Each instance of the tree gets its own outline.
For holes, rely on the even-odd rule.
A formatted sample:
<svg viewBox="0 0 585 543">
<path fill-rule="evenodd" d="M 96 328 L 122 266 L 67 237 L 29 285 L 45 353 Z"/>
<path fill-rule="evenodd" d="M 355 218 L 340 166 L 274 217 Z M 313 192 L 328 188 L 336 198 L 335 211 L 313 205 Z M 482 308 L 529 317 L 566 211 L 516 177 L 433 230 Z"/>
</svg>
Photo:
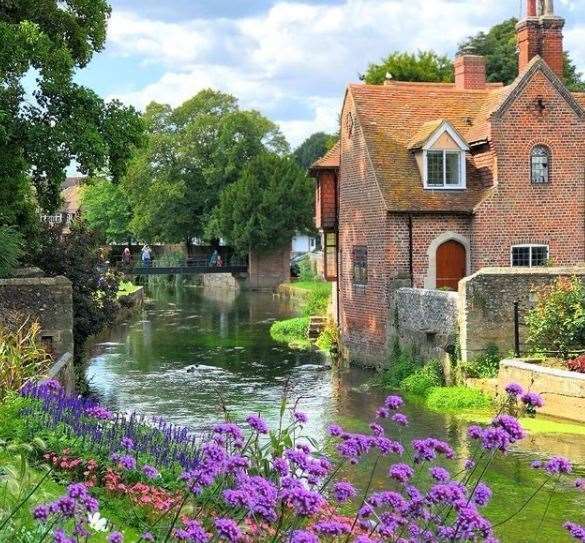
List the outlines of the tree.
<svg viewBox="0 0 585 543">
<path fill-rule="evenodd" d="M 401 81 L 424 82 L 453 82 L 453 64 L 448 57 L 439 55 L 433 51 L 420 51 L 414 54 L 403 52 L 394 52 L 377 64 L 370 64 L 363 78 L 366 84 L 382 85 L 389 74 L 394 80 Z"/>
<path fill-rule="evenodd" d="M 88 64 L 94 53 L 103 49 L 110 8 L 106 0 L 83 2 L 76 0 L 4 0 L 0 5 L 0 152 L 3 158 L 0 170 L 0 224 L 26 227 L 33 218 L 36 204 L 49 213 L 59 206 L 60 187 L 66 176 L 65 170 L 75 159 L 82 174 L 105 170 L 116 180 L 121 176 L 133 147 L 141 142 L 142 123 L 137 113 L 115 101 L 107 104 L 92 91 L 73 82 L 74 73 Z M 25 92 L 24 81 L 32 73 L 36 77 L 30 94 Z"/>
<path fill-rule="evenodd" d="M 123 183 L 123 191 L 128 195 L 132 209 L 131 230 L 137 237 L 151 241 L 180 242 L 203 234 L 223 189 L 238 180 L 244 167 L 254 158 L 267 151 L 282 155 L 288 151 L 288 145 L 276 125 L 257 112 L 240 110 L 234 96 L 212 90 L 204 90 L 174 110 L 169 106 L 153 103 L 146 109 L 144 120 L 148 133 L 148 143 L 131 162 Z"/>
<path fill-rule="evenodd" d="M 13 229 L 5 227 L 0 227 L 0 278 L 8 277 L 17 265 L 23 253 L 23 242 L 22 235 Z"/>
<path fill-rule="evenodd" d="M 82 216 L 85 223 L 89 228 L 98 232 L 109 242 L 123 241 L 129 238 L 129 223 L 131 216 L 131 211 L 126 197 L 119 186 L 104 178 L 96 178 L 83 187 L 81 199 L 82 203 Z"/>
<path fill-rule="evenodd" d="M 313 163 L 324 155 L 335 145 L 337 137 L 323 132 L 319 132 L 312 135 L 308 138 L 295 150 L 293 154 L 300 167 L 304 170 L 308 170 Z"/>
<path fill-rule="evenodd" d="M 248 164 L 237 182 L 227 187 L 223 192 L 211 223 L 214 229 L 214 234 L 225 238 L 239 254 L 246 254 L 251 248 L 263 252 L 279 247 L 290 241 L 297 231 L 311 231 L 313 220 L 313 185 L 304 172 L 292 158 L 263 153 Z"/>
<path fill-rule="evenodd" d="M 502 82 L 509 85 L 518 75 L 517 43 L 516 30 L 517 19 L 511 18 L 493 27 L 487 32 L 481 32 L 468 38 L 460 44 L 458 53 L 478 54 L 486 57 L 487 78 L 489 82 Z M 569 54 L 565 52 L 565 67 L 564 74 L 565 84 L 572 90 L 585 90 L 585 84 Z"/>
</svg>

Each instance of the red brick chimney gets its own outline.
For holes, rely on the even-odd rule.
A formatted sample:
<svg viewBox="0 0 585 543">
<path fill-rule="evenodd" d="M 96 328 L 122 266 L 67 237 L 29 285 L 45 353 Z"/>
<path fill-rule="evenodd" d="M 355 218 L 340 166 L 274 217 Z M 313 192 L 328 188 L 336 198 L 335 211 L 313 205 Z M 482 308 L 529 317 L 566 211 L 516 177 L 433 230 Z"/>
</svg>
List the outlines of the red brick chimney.
<svg viewBox="0 0 585 543">
<path fill-rule="evenodd" d="M 564 71 L 563 36 L 564 19 L 555 15 L 552 0 L 526 0 L 526 17 L 517 24 L 517 36 L 519 52 L 519 72 L 522 73 L 533 58 L 538 55 L 542 57 L 552 70 L 562 79 Z"/>
<path fill-rule="evenodd" d="M 477 90 L 486 88 L 486 58 L 476 55 L 468 55 L 464 54 L 456 58 L 454 62 L 455 78 L 455 85 L 458 90 Z"/>
</svg>

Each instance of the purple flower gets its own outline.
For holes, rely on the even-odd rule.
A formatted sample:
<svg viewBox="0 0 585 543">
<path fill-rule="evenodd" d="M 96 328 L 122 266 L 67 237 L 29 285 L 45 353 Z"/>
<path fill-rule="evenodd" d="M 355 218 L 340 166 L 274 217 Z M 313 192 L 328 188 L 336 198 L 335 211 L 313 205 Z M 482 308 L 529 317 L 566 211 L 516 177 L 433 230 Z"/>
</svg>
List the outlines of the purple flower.
<svg viewBox="0 0 585 543">
<path fill-rule="evenodd" d="M 387 397 L 384 403 L 384 406 L 389 409 L 394 410 L 395 410 L 402 406 L 404 403 L 403 399 L 399 396 L 393 395 Z"/>
<path fill-rule="evenodd" d="M 401 413 L 396 413 L 396 414 L 392 416 L 392 421 L 399 426 L 404 426 L 402 427 L 408 426 L 409 422 L 409 420 L 407 416 Z"/>
<path fill-rule="evenodd" d="M 333 520 L 331 521 L 322 521 L 318 523 L 314 526 L 314 530 L 318 533 L 322 535 L 331 536 L 337 536 L 350 533 L 351 528 L 348 524 Z"/>
<path fill-rule="evenodd" d="M 535 408 L 544 407 L 544 401 L 539 393 L 532 392 L 527 392 L 521 396 L 521 401 L 529 407 Z"/>
<path fill-rule="evenodd" d="M 391 478 L 401 483 L 406 483 L 414 476 L 414 471 L 409 465 L 401 463 L 403 464 L 395 464 L 390 467 L 388 474 Z"/>
<path fill-rule="evenodd" d="M 498 415 L 492 422 L 493 427 L 500 427 L 507 433 L 510 438 L 510 442 L 514 443 L 523 439 L 525 435 L 524 431 L 517 419 L 511 416 L 507 415 Z"/>
<path fill-rule="evenodd" d="M 472 425 L 468 427 L 467 432 L 469 438 L 476 440 L 481 438 L 483 433 L 483 432 L 482 428 L 476 425 Z"/>
<path fill-rule="evenodd" d="M 531 463 L 531 467 L 534 469 L 538 469 L 542 468 L 543 464 L 542 461 L 536 460 Z"/>
<path fill-rule="evenodd" d="M 278 456 L 277 458 L 273 459 L 272 465 L 275 471 L 282 477 L 289 475 L 289 464 L 287 460 Z"/>
<path fill-rule="evenodd" d="M 575 481 L 575 487 L 579 489 L 584 489 L 585 491 L 585 479 L 580 478 Z"/>
<path fill-rule="evenodd" d="M 184 523 L 185 528 L 181 529 L 175 530 L 174 537 L 180 540 L 189 543 L 206 543 L 210 540 L 210 536 L 203 528 L 200 523 L 195 520 L 185 518 Z"/>
<path fill-rule="evenodd" d="M 59 528 L 53 532 L 53 542 L 56 543 L 76 543 L 75 539 L 67 536 L 66 535 L 63 529 Z"/>
<path fill-rule="evenodd" d="M 77 499 L 83 497 L 87 495 L 87 488 L 85 484 L 81 483 L 76 483 L 68 486 L 67 494 L 70 498 Z"/>
<path fill-rule="evenodd" d="M 343 434 L 343 430 L 340 426 L 336 424 L 333 424 L 329 426 L 328 431 L 331 437 L 339 437 Z"/>
<path fill-rule="evenodd" d="M 216 434 L 220 435 L 224 435 L 230 438 L 235 441 L 240 441 L 244 439 L 244 435 L 239 427 L 235 423 L 221 423 L 214 426 L 213 431 Z"/>
<path fill-rule="evenodd" d="M 148 465 L 144 465 L 143 470 L 144 475 L 148 478 L 151 479 L 156 479 L 160 475 L 158 471 L 155 467 Z"/>
<path fill-rule="evenodd" d="M 571 462 L 567 459 L 562 457 L 553 457 L 546 463 L 545 467 L 546 471 L 552 474 L 569 474 L 572 470 L 572 466 Z"/>
<path fill-rule="evenodd" d="M 451 478 L 450 473 L 444 468 L 438 466 L 434 466 L 429 471 L 431 476 L 438 482 L 448 482 Z"/>
<path fill-rule="evenodd" d="M 390 416 L 390 412 L 388 408 L 384 407 L 381 407 L 376 410 L 376 417 L 381 419 L 385 419 L 389 417 Z"/>
<path fill-rule="evenodd" d="M 133 450 L 135 445 L 133 440 L 129 437 L 126 436 L 121 439 L 121 447 L 127 450 Z"/>
<path fill-rule="evenodd" d="M 308 415 L 302 412 L 296 411 L 295 411 L 293 415 L 296 422 L 297 422 L 301 424 L 306 424 L 308 421 Z"/>
<path fill-rule="evenodd" d="M 149 532 L 146 532 L 141 535 L 141 539 L 145 542 L 148 543 L 154 543 L 155 539 L 155 538 L 153 534 Z"/>
<path fill-rule="evenodd" d="M 41 505 L 36 507 L 33 511 L 33 518 L 38 521 L 42 522 L 46 522 L 48 519 L 50 512 L 49 507 L 45 505 Z"/>
<path fill-rule="evenodd" d="M 107 541 L 109 542 L 107 543 L 123 543 L 123 535 L 119 532 L 112 532 L 108 537 Z"/>
<path fill-rule="evenodd" d="M 54 379 L 49 379 L 47 380 L 39 382 L 39 386 L 44 388 L 48 391 L 52 393 L 56 393 L 61 391 L 64 389 L 63 388 L 61 384 L 58 380 Z"/>
<path fill-rule="evenodd" d="M 93 406 L 89 407 L 84 411 L 87 416 L 95 418 L 99 420 L 109 420 L 113 419 L 113 414 L 107 409 L 98 405 Z"/>
<path fill-rule="evenodd" d="M 470 471 L 474 469 L 476 465 L 476 462 L 472 459 L 466 459 L 464 463 L 464 468 L 465 470 Z"/>
<path fill-rule="evenodd" d="M 136 460 L 134 457 L 127 455 L 123 455 L 125 456 L 121 456 L 118 460 L 118 466 L 122 469 L 129 471 L 134 470 L 136 467 Z"/>
<path fill-rule="evenodd" d="M 290 543 L 319 543 L 319 540 L 317 536 L 310 532 L 306 531 L 296 530 L 298 531 L 293 532 L 291 536 Z"/>
<path fill-rule="evenodd" d="M 585 542 L 585 527 L 576 524 L 571 522 L 567 522 L 564 526 L 566 530 L 570 533 L 571 536 L 578 541 Z"/>
<path fill-rule="evenodd" d="M 374 435 L 379 437 L 384 435 L 384 431 L 383 427 L 378 424 L 372 422 L 369 426 L 371 430 Z"/>
<path fill-rule="evenodd" d="M 513 397 L 518 397 L 523 395 L 524 394 L 524 390 L 523 389 L 520 385 L 515 383 L 511 383 L 506 386 L 505 390 L 507 394 Z"/>
<path fill-rule="evenodd" d="M 224 539 L 230 543 L 236 543 L 242 540 L 242 535 L 240 530 L 236 522 L 230 519 L 224 518 L 219 518 L 215 520 L 215 527 L 218 535 L 220 539 Z"/>
<path fill-rule="evenodd" d="M 336 501 L 341 503 L 346 502 L 357 495 L 357 491 L 350 482 L 344 481 L 339 481 L 334 485 L 332 493 Z"/>
<path fill-rule="evenodd" d="M 281 480 L 281 486 L 280 497 L 285 504 L 293 508 L 297 515 L 307 517 L 311 517 L 321 511 L 326 502 L 320 493 L 308 489 L 298 480 L 291 477 L 286 477 Z"/>
<path fill-rule="evenodd" d="M 483 483 L 479 483 L 475 491 L 473 498 L 474 502 L 479 506 L 484 506 L 488 504 L 491 499 L 492 495 L 492 491 L 488 486 Z"/>
<path fill-rule="evenodd" d="M 253 414 L 247 417 L 246 421 L 252 429 L 256 431 L 260 434 L 268 434 L 268 424 L 259 416 Z"/>
</svg>

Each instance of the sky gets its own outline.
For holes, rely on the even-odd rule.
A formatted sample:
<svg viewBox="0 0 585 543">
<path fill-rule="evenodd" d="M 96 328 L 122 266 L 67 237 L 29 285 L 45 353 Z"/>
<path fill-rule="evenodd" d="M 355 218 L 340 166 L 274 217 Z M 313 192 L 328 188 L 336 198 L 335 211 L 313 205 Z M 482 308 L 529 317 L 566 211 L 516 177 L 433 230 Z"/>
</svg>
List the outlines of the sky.
<svg viewBox="0 0 585 543">
<path fill-rule="evenodd" d="M 152 100 L 176 106 L 205 88 L 215 88 L 232 94 L 240 100 L 241 107 L 257 109 L 278 124 L 293 148 L 316 131 L 335 132 L 345 87 L 349 82 L 356 82 L 371 62 L 376 62 L 393 51 L 429 49 L 452 56 L 461 40 L 512 16 L 519 17 L 522 0 L 111 0 L 112 10 L 106 47 L 78 77 L 79 81 L 90 86 L 105 98 L 116 98 L 142 109 Z M 556 12 L 566 18 L 565 44 L 580 70 L 585 71 L 585 0 L 555 0 Z"/>
</svg>

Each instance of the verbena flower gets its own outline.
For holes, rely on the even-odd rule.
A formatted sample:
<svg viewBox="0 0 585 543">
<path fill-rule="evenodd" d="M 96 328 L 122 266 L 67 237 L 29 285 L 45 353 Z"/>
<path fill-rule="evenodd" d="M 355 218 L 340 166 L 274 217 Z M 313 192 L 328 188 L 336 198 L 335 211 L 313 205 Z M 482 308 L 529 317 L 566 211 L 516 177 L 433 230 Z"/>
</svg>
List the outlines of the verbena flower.
<svg viewBox="0 0 585 543">
<path fill-rule="evenodd" d="M 563 457 L 553 457 L 546 463 L 545 467 L 546 471 L 552 474 L 569 474 L 572 470 L 572 466 L 571 462 L 567 459 Z"/>
<path fill-rule="evenodd" d="M 394 410 L 395 410 L 402 406 L 404 403 L 403 399 L 399 396 L 393 395 L 387 397 L 384 403 L 384 406 L 389 409 Z"/>
<path fill-rule="evenodd" d="M 492 491 L 488 486 L 483 483 L 479 483 L 474 493 L 473 498 L 474 503 L 480 506 L 484 506 L 488 504 L 491 499 L 492 495 Z"/>
<path fill-rule="evenodd" d="M 316 524 L 313 528 L 316 532 L 322 535 L 331 536 L 338 536 L 342 535 L 347 534 L 351 531 L 351 526 L 346 523 L 334 520 L 327 521 L 322 521 Z"/>
<path fill-rule="evenodd" d="M 109 542 L 107 543 L 123 543 L 124 538 L 123 537 L 122 533 L 115 531 L 117 532 L 112 532 L 108 537 L 107 541 Z"/>
<path fill-rule="evenodd" d="M 407 416 L 401 413 L 397 413 L 392 416 L 392 421 L 399 426 L 404 426 L 402 427 L 408 426 L 409 422 L 409 420 Z"/>
<path fill-rule="evenodd" d="M 524 390 L 523 389 L 520 385 L 515 383 L 511 383 L 506 386 L 505 390 L 507 394 L 515 398 L 523 395 L 524 394 Z"/>
<path fill-rule="evenodd" d="M 129 471 L 134 470 L 136 467 L 136 459 L 133 457 L 129 455 L 125 455 L 118 458 L 118 466 L 122 469 Z"/>
<path fill-rule="evenodd" d="M 154 467 L 149 465 L 144 465 L 143 468 L 143 472 L 146 477 L 150 479 L 154 479 L 158 478 L 160 474 L 158 470 Z"/>
<path fill-rule="evenodd" d="M 574 539 L 581 542 L 585 542 L 585 527 L 572 522 L 567 522 L 564 526 L 565 528 Z"/>
<path fill-rule="evenodd" d="M 526 405 L 533 408 L 538 408 L 544 406 L 544 401 L 540 394 L 533 392 L 525 392 L 521 397 L 521 401 Z"/>
<path fill-rule="evenodd" d="M 306 531 L 296 530 L 298 531 L 293 532 L 290 539 L 290 543 L 319 543 L 318 537 L 314 534 L 310 532 Z"/>
<path fill-rule="evenodd" d="M 414 476 L 414 471 L 409 465 L 401 463 L 403 464 L 395 464 L 390 467 L 388 474 L 391 478 L 401 483 L 406 483 Z"/>
<path fill-rule="evenodd" d="M 306 424 L 308 421 L 308 415 L 302 412 L 296 411 L 293 415 L 296 422 L 300 423 L 301 424 Z"/>
<path fill-rule="evenodd" d="M 121 443 L 121 447 L 127 450 L 133 450 L 135 445 L 133 440 L 130 437 L 126 436 L 122 438 Z"/>
<path fill-rule="evenodd" d="M 258 415 L 253 414 L 246 417 L 246 421 L 252 429 L 261 434 L 268 434 L 268 426 L 266 422 Z"/>
<path fill-rule="evenodd" d="M 230 543 L 237 543 L 242 540 L 242 534 L 236 522 L 230 519 L 224 518 L 219 518 L 215 520 L 215 527 L 219 538 L 227 541 Z"/>
<path fill-rule="evenodd" d="M 341 503 L 347 502 L 348 501 L 357 495 L 357 491 L 352 484 L 347 481 L 338 481 L 333 487 L 332 494 L 335 500 Z"/>
<path fill-rule="evenodd" d="M 450 473 L 444 467 L 435 466 L 430 469 L 429 472 L 432 478 L 439 482 L 448 482 L 451 478 Z"/>
</svg>

